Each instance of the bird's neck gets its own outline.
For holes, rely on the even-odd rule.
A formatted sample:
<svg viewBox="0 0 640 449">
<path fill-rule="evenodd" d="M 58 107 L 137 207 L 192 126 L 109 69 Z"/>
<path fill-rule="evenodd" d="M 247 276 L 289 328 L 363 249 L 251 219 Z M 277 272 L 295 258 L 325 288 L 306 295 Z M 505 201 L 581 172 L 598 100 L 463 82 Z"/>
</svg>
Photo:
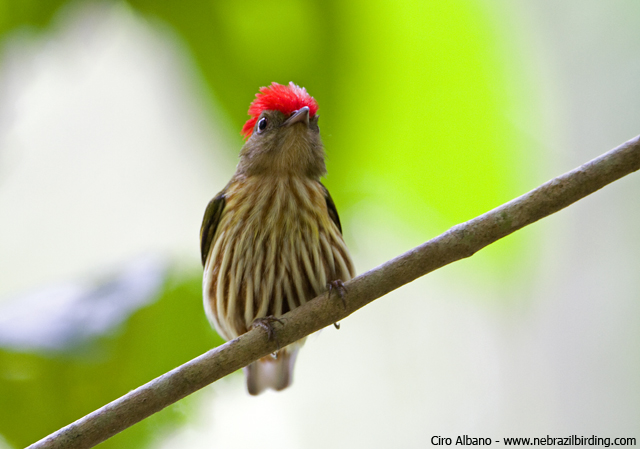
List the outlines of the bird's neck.
<svg viewBox="0 0 640 449">
<path fill-rule="evenodd" d="M 310 139 L 308 134 L 300 132 L 293 132 L 286 135 L 283 139 L 266 142 L 262 145 L 249 141 L 243 148 L 240 155 L 240 161 L 237 168 L 237 174 L 242 174 L 248 176 L 301 176 L 316 180 L 326 174 L 326 168 L 324 158 L 324 151 L 320 139 Z"/>
</svg>

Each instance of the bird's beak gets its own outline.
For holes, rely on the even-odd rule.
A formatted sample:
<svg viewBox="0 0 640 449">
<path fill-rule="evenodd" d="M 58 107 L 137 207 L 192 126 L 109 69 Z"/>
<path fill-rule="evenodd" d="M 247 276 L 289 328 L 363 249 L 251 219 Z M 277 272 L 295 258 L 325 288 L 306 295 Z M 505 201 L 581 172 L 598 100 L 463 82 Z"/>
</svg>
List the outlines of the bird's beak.
<svg viewBox="0 0 640 449">
<path fill-rule="evenodd" d="M 289 117 L 282 125 L 287 127 L 299 122 L 304 122 L 308 127 L 309 123 L 309 107 L 305 106 L 298 110 Z"/>
</svg>

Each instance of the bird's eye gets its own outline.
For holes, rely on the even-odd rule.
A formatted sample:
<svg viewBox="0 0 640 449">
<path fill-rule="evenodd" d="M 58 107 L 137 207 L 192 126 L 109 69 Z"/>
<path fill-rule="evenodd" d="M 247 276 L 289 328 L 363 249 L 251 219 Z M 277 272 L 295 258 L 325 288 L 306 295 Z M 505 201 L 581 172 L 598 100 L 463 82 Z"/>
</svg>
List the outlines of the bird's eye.
<svg viewBox="0 0 640 449">
<path fill-rule="evenodd" d="M 259 120 L 257 127 L 258 133 L 262 132 L 267 126 L 267 119 L 263 117 L 263 118 Z"/>
</svg>

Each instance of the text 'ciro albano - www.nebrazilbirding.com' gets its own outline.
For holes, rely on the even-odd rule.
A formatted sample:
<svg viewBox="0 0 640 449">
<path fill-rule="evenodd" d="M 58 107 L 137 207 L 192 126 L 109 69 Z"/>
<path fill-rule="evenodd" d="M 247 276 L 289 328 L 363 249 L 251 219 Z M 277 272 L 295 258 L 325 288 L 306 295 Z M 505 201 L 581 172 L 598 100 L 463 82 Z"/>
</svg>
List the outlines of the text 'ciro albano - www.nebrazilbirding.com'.
<svg viewBox="0 0 640 449">
<path fill-rule="evenodd" d="M 637 446 L 637 441 L 635 437 L 600 437 L 596 435 L 586 436 L 572 435 L 565 437 L 554 437 L 547 435 L 544 437 L 507 437 L 494 439 L 490 437 L 474 437 L 467 435 L 462 435 L 454 437 L 445 437 L 437 435 L 431 438 L 431 444 L 435 446 L 449 446 L 453 445 L 468 446 L 488 446 L 494 444 L 508 446 L 601 446 L 605 447 L 616 446 Z"/>
</svg>

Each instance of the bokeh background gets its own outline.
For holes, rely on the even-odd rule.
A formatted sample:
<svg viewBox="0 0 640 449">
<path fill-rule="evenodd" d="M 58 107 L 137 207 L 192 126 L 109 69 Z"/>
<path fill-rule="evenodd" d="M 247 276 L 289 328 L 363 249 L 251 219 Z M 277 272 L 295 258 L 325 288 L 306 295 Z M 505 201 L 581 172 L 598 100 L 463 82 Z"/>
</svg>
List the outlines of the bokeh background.
<svg viewBox="0 0 640 449">
<path fill-rule="evenodd" d="M 361 273 L 586 161 L 640 133 L 640 3 L 635 0 L 591 0 L 321 1 L 287 0 L 275 3 L 254 0 L 181 2 L 142 0 L 112 2 L 0 0 L 0 447 L 21 448 L 222 342 L 207 325 L 201 305 L 198 232 L 205 205 L 233 174 L 248 106 L 260 86 L 293 81 L 307 88 L 320 104 L 320 124 L 328 156 L 328 186 L 341 214 L 346 239 Z M 379 300 L 345 320 L 340 331 L 329 328 L 310 338 L 299 358 L 293 388 L 249 398 L 240 372 L 223 379 L 100 445 L 105 448 L 388 447 L 425 448 L 433 436 L 565 436 L 640 437 L 640 175 L 631 175 L 561 212 L 495 244 L 471 258 L 446 267 Z"/>
</svg>

